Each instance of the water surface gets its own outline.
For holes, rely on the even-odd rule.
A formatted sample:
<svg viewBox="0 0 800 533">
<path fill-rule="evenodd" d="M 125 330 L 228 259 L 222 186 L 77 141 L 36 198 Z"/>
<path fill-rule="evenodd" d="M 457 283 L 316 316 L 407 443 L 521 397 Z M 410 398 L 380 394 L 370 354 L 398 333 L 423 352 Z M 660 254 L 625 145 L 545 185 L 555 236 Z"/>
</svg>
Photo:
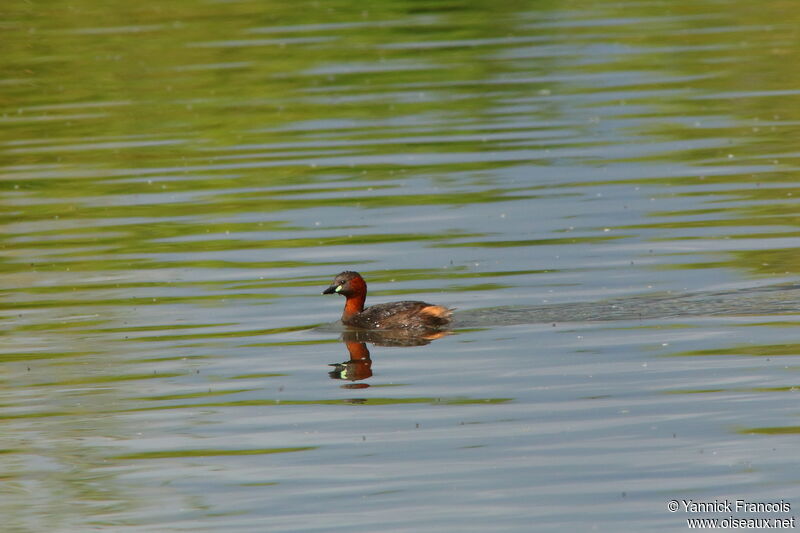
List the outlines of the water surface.
<svg viewBox="0 0 800 533">
<path fill-rule="evenodd" d="M 0 90 L 0 415 L 5 426 L 0 444 L 0 512 L 9 531 L 426 531 L 685 530 L 687 514 L 667 512 L 669 499 L 795 501 L 797 412 L 799 238 L 796 131 L 796 16 L 783 2 L 464 2 L 321 3 L 205 2 L 106 4 L 78 2 L 13 3 L 4 11 Z M 458 308 L 454 334 L 417 343 L 343 342 L 336 321 L 343 301 L 319 294 L 339 270 L 357 269 L 369 280 L 371 302 L 416 298 Z"/>
</svg>

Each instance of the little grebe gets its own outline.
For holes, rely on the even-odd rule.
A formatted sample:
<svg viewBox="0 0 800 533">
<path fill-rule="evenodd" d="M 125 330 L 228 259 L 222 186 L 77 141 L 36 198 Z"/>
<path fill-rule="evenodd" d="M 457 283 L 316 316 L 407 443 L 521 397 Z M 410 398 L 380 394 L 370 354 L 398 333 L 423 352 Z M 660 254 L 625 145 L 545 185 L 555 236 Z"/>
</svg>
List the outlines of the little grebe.
<svg viewBox="0 0 800 533">
<path fill-rule="evenodd" d="M 444 328 L 450 323 L 452 309 L 419 301 L 403 301 L 374 305 L 365 309 L 364 304 L 366 298 L 367 284 L 358 272 L 346 271 L 337 275 L 331 285 L 322 294 L 330 294 L 337 293 L 347 297 L 341 321 L 346 325 L 367 329 L 385 329 L 432 330 Z"/>
</svg>

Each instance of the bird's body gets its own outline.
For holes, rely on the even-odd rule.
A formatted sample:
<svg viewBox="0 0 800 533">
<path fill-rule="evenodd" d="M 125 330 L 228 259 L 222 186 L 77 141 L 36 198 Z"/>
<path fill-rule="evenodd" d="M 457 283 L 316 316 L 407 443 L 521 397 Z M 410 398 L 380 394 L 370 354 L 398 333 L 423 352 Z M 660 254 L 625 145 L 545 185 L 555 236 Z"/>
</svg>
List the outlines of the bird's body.
<svg viewBox="0 0 800 533">
<path fill-rule="evenodd" d="M 378 304 L 365 308 L 364 303 L 366 298 L 367 288 L 366 281 L 356 272 L 346 271 L 338 274 L 330 286 L 322 294 L 340 293 L 347 298 L 342 316 L 342 323 L 349 326 L 366 329 L 423 330 L 432 330 L 445 328 L 451 321 L 452 309 L 419 301 L 403 301 Z"/>
</svg>

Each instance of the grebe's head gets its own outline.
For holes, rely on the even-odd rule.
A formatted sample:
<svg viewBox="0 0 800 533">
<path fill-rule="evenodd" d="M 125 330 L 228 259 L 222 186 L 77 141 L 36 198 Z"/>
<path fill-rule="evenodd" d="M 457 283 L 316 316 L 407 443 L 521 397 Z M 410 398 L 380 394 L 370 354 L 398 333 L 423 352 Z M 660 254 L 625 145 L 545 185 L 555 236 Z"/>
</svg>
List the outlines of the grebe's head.
<svg viewBox="0 0 800 533">
<path fill-rule="evenodd" d="M 355 295 L 365 295 L 367 287 L 365 282 L 359 273 L 351 271 L 345 271 L 337 275 L 330 286 L 324 290 L 322 294 L 330 294 L 337 293 L 348 297 Z"/>
</svg>

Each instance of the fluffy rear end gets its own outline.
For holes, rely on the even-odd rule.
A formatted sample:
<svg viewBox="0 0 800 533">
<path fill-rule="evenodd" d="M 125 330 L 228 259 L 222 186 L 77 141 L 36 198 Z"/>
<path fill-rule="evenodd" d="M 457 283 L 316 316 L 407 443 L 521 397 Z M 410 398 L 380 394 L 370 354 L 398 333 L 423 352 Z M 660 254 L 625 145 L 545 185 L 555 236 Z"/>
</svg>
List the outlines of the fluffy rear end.
<svg viewBox="0 0 800 533">
<path fill-rule="evenodd" d="M 434 305 L 430 305 L 421 309 L 420 313 L 427 316 L 432 324 L 436 326 L 443 326 L 449 324 L 453 310 L 442 306 Z"/>
</svg>

